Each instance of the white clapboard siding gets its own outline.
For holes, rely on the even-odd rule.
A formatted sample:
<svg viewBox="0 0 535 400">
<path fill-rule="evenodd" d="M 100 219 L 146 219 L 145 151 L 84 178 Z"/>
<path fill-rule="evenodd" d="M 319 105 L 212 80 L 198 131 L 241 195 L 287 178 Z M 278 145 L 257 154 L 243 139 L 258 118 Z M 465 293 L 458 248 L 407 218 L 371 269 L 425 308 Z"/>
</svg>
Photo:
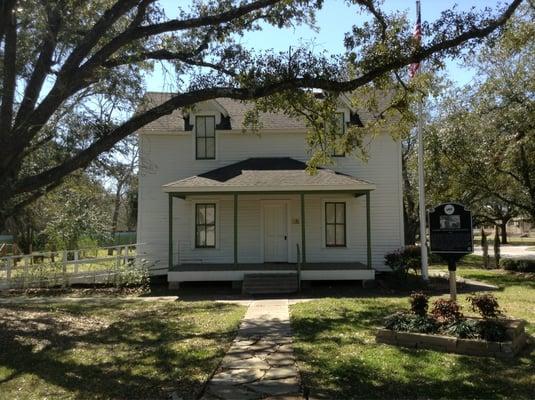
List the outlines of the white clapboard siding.
<svg viewBox="0 0 535 400">
<path fill-rule="evenodd" d="M 160 188 L 164 184 L 198 174 L 252 157 L 290 157 L 303 161 L 308 160 L 304 133 L 289 132 L 265 133 L 259 135 L 217 131 L 217 160 L 194 160 L 194 144 L 191 133 L 140 133 L 141 163 L 139 178 L 139 198 L 138 241 L 144 244 L 142 250 L 150 260 L 159 261 L 159 267 L 166 267 L 168 262 L 168 197 Z M 373 138 L 369 145 L 369 159 L 366 163 L 353 156 L 333 159 L 336 164 L 330 168 L 374 183 L 377 187 L 371 194 L 372 243 L 373 264 L 375 269 L 384 269 L 383 254 L 403 246 L 403 228 L 400 144 L 386 133 Z M 324 248 L 323 239 L 322 203 L 327 195 L 306 195 L 307 261 L 355 261 L 366 262 L 366 224 L 365 197 L 333 196 L 337 198 L 345 197 L 348 202 L 348 248 Z M 216 249 L 194 249 L 193 241 L 192 200 L 174 199 L 174 246 L 182 259 L 214 263 L 233 261 L 233 201 L 231 196 L 213 198 L 218 201 L 218 245 Z M 239 202 L 239 261 L 249 263 L 262 262 L 261 221 L 261 200 L 277 198 L 289 201 L 290 220 L 300 220 L 299 197 L 295 196 L 241 196 Z M 300 242 L 300 225 L 292 222 L 289 233 L 290 247 L 290 261 L 295 261 L 296 255 L 295 245 Z"/>
</svg>

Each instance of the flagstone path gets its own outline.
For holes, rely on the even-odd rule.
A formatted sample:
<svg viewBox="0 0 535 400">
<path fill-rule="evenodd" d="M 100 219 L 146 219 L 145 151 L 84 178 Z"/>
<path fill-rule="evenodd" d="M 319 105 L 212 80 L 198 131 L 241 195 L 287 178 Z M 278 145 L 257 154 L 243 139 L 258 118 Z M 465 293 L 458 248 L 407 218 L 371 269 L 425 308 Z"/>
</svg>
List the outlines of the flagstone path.
<svg viewBox="0 0 535 400">
<path fill-rule="evenodd" d="M 223 359 L 219 368 L 208 384 L 203 399 L 208 400 L 249 400 L 269 398 L 278 399 L 299 399 L 300 387 L 299 373 L 296 366 L 292 346 L 291 330 L 289 321 L 288 300 L 280 300 L 256 300 L 251 303 L 241 324 L 237 335 L 231 347 Z"/>
</svg>

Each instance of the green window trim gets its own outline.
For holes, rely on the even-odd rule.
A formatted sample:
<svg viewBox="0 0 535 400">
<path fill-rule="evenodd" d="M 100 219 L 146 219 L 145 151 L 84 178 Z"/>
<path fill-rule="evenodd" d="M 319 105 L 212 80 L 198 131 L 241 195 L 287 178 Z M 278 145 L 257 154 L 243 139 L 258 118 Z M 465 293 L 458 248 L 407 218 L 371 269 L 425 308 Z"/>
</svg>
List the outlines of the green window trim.
<svg viewBox="0 0 535 400">
<path fill-rule="evenodd" d="M 347 247 L 347 243 L 346 208 L 346 202 L 325 202 L 324 218 L 325 226 L 325 247 Z M 334 236 L 334 240 L 329 240 L 329 231 L 331 227 Z M 333 215 L 334 219 L 329 220 L 329 208 L 332 207 Z M 341 210 L 341 217 L 339 214 L 339 210 Z"/>
<path fill-rule="evenodd" d="M 195 116 L 195 155 L 197 160 L 212 160 L 216 158 L 216 144 L 215 121 L 215 116 Z M 209 119 L 210 123 L 206 124 Z M 209 130 L 207 127 L 213 128 Z"/>
<path fill-rule="evenodd" d="M 216 248 L 216 203 L 195 203 L 195 248 Z M 213 217 L 209 222 L 208 218 L 208 212 L 211 208 Z M 209 243 L 209 231 L 213 232 L 212 239 Z M 200 210 L 204 210 L 203 214 Z"/>
<path fill-rule="evenodd" d="M 339 123 L 341 118 L 341 132 L 338 133 L 338 136 L 344 136 L 346 131 L 346 127 L 345 114 L 342 112 L 337 112 L 336 114 L 340 119 L 337 120 Z M 336 148 L 334 148 L 331 156 L 334 157 L 345 157 L 346 155 L 345 151 L 339 152 L 338 153 Z"/>
</svg>

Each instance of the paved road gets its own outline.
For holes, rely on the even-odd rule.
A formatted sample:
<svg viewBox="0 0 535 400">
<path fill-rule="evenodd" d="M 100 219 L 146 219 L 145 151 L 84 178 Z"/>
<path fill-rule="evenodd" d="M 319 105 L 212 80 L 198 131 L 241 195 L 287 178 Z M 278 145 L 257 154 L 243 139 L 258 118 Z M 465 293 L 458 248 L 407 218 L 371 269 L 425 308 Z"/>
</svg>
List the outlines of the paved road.
<svg viewBox="0 0 535 400">
<path fill-rule="evenodd" d="M 526 258 L 535 259 L 535 251 L 527 250 L 535 248 L 534 246 L 520 246 L 502 245 L 500 251 L 502 258 Z M 482 250 L 480 246 L 476 246 L 474 250 L 474 254 L 482 256 Z M 489 255 L 492 256 L 494 255 L 493 247 L 489 244 Z"/>
</svg>

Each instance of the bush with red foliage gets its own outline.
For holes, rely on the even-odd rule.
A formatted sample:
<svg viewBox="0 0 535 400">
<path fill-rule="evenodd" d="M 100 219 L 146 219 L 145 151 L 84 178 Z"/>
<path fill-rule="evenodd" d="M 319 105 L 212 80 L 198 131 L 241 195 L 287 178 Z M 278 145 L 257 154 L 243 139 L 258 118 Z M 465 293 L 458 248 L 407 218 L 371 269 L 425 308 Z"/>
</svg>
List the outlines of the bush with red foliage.
<svg viewBox="0 0 535 400">
<path fill-rule="evenodd" d="M 429 297 L 420 291 L 418 292 L 412 292 L 410 296 L 410 304 L 412 313 L 424 317 L 427 313 L 428 307 Z"/>
<path fill-rule="evenodd" d="M 461 307 L 456 301 L 452 300 L 442 299 L 438 299 L 433 303 L 433 307 L 431 311 L 432 316 L 440 323 L 446 324 L 447 323 L 452 323 L 463 319 L 463 315 L 461 311 Z"/>
<path fill-rule="evenodd" d="M 476 294 L 468 297 L 468 301 L 470 302 L 472 310 L 478 312 L 482 317 L 486 319 L 491 318 L 497 318 L 503 316 L 503 314 L 496 298 L 493 294 L 488 293 L 486 294 Z"/>
</svg>

